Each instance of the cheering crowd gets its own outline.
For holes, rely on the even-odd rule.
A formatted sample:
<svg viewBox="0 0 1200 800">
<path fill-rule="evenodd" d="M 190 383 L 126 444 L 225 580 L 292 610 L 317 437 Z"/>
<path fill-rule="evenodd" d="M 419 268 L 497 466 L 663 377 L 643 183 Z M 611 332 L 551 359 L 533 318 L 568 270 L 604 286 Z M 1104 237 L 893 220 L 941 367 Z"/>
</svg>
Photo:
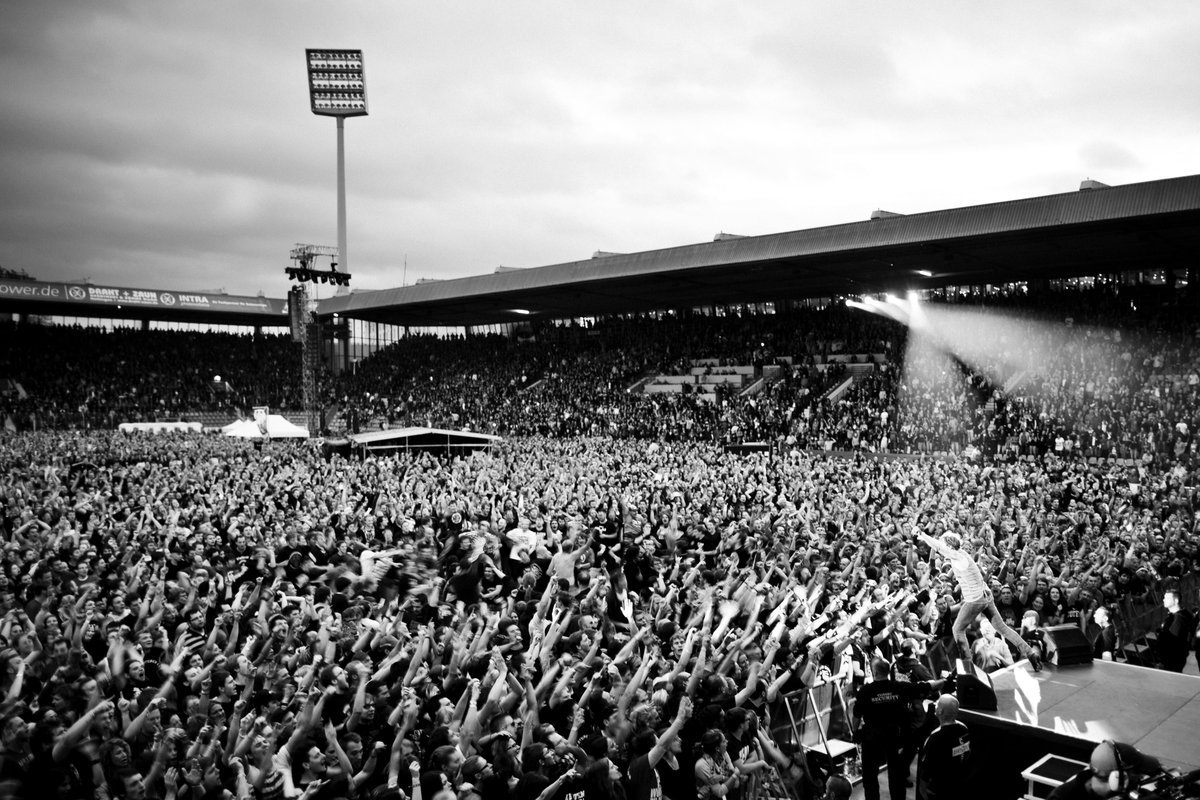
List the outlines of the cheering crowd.
<svg viewBox="0 0 1200 800">
<path fill-rule="evenodd" d="M 174 420 L 204 411 L 231 415 L 261 403 L 278 409 L 299 394 L 300 353 L 290 337 L 275 335 L 257 337 L 227 333 L 119 329 L 108 331 L 76 327 L 0 321 L 0 388 L 7 379 L 22 388 L 0 392 L 0 421 L 13 430 L 68 429 L 112 429 L 124 422 Z"/>
<path fill-rule="evenodd" d="M 4 551 L 0 590 L 5 671 L 0 729 L 0 787 L 10 797 L 379 797 L 550 800 L 618 798 L 814 797 L 842 790 L 795 745 L 781 703 L 805 685 L 837 680 L 851 697 L 847 724 L 867 735 L 853 702 L 881 663 L 922 665 L 935 678 L 952 644 L 961 591 L 948 560 L 919 537 L 958 538 L 983 572 L 1006 621 L 1076 622 L 1111 655 L 1120 651 L 1105 619 L 1122 599 L 1200 573 L 1193 474 L 1178 468 L 1090 467 L 1075 458 L 996 466 L 926 459 L 849 459 L 809 453 L 730 455 L 711 445 L 536 437 L 507 441 L 495 451 L 452 460 L 425 455 L 326 460 L 312 445 L 273 442 L 259 450 L 234 440 L 192 435 L 136 436 L 100 432 L 23 434 L 0 440 Z M 969 648 L 999 657 L 987 622 L 970 620 Z M 878 797 L 877 778 L 863 749 L 867 797 Z"/>
<path fill-rule="evenodd" d="M 1008 392 L 973 370 L 938 384 L 899 369 L 903 330 L 839 306 L 778 316 L 611 320 L 540 331 L 534 343 L 486 335 L 448 340 L 411 336 L 330 384 L 341 407 L 397 425 L 413 423 L 511 434 L 493 450 L 453 459 L 425 453 L 346 459 L 307 443 L 270 442 L 260 447 L 212 435 L 119 435 L 110 424 L 293 395 L 297 350 L 286 338 L 120 331 L 86 345 L 80 330 L 13 326 L 0 354 L 6 429 L 0 440 L 0 695 L 0 797 L 489 800 L 681 800 L 847 797 L 850 783 L 799 741 L 787 707 L 810 687 L 837 686 L 846 699 L 839 724 L 859 748 L 866 800 L 878 800 L 881 766 L 893 800 L 906 795 L 912 766 L 919 797 L 953 797 L 972 770 L 947 676 L 956 655 L 991 671 L 1023 659 L 1041 666 L 1045 625 L 1078 624 L 1101 659 L 1121 659 L 1131 639 L 1153 626 L 1158 635 L 1151 663 L 1179 672 L 1193 656 L 1200 559 L 1195 472 L 1200 384 L 1195 312 L 1106 294 L 1056 295 L 1048 305 L 1071 322 L 1044 339 L 1033 324 L 1019 341 L 1045 362 Z M 778 369 L 778 377 L 755 396 L 719 391 L 715 401 L 627 391 L 646 374 L 684 369 L 698 357 Z M 847 372 L 826 360 L 833 353 L 884 354 L 883 364 L 836 399 L 825 395 Z M 772 443 L 766 452 L 733 454 L 720 445 L 756 439 Z M 229 388 L 216 395 L 209 373 L 224 372 Z M 1029 312 L 1046 298 L 1010 298 Z M 1089 328 L 1098 316 L 1124 330 Z"/>
</svg>

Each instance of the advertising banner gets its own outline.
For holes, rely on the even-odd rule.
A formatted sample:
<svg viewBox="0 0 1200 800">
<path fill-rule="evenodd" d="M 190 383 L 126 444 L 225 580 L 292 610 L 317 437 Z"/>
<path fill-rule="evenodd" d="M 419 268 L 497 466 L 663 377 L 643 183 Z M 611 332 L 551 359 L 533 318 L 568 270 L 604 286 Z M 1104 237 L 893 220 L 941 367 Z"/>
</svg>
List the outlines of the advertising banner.
<svg viewBox="0 0 1200 800">
<path fill-rule="evenodd" d="M 0 300 L 20 300 L 36 302 L 68 303 L 94 307 L 99 306 L 118 307 L 125 306 L 171 310 L 181 309 L 203 311 L 207 310 L 224 313 L 269 314 L 283 315 L 287 309 L 286 299 L 207 293 L 183 292 L 35 281 L 24 281 L 0 279 Z"/>
</svg>

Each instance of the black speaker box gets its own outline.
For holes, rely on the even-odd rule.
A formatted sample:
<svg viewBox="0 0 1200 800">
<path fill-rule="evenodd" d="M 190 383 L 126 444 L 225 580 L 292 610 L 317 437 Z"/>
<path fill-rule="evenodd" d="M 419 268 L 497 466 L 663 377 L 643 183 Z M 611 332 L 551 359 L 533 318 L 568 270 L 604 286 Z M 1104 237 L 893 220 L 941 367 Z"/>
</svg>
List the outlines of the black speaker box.
<svg viewBox="0 0 1200 800">
<path fill-rule="evenodd" d="M 1090 664 L 1093 660 L 1092 646 L 1078 625 L 1065 624 L 1043 628 L 1046 644 L 1045 660 L 1060 667 L 1084 664 Z"/>
<path fill-rule="evenodd" d="M 956 684 L 956 696 L 962 709 L 986 711 L 997 711 L 997 700 L 993 685 L 989 675 L 970 662 L 959 659 L 956 663 L 957 670 L 955 678 Z"/>
</svg>

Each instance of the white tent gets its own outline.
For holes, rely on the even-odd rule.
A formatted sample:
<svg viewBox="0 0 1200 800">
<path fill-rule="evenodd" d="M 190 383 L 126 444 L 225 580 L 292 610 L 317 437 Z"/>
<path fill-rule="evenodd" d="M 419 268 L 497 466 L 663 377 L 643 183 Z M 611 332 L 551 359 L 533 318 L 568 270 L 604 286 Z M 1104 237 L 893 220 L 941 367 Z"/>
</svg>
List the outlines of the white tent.
<svg viewBox="0 0 1200 800">
<path fill-rule="evenodd" d="M 266 416 L 266 437 L 273 438 L 309 438 L 309 431 L 305 428 L 295 425 L 280 415 L 271 414 Z M 258 424 L 254 419 L 237 420 L 221 429 L 225 436 L 231 436 L 243 438 L 265 438 Z"/>
</svg>

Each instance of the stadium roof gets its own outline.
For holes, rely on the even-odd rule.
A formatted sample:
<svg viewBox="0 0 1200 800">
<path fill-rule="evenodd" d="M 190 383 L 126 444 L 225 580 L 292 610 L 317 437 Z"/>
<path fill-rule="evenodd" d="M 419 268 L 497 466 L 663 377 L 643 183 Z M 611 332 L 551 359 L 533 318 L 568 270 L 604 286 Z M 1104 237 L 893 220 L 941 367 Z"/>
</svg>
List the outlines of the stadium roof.
<svg viewBox="0 0 1200 800">
<path fill-rule="evenodd" d="M 1194 265 L 1200 252 L 1200 179 L 1197 175 L 929 212 L 892 216 L 800 231 L 735 238 L 627 254 L 605 254 L 586 260 L 334 297 L 321 302 L 318 312 L 392 324 L 422 326 L 466 326 L 546 318 L 577 318 L 632 311 L 854 295 L 956 285 L 990 284 L 1148 269 L 1178 269 Z"/>
</svg>

